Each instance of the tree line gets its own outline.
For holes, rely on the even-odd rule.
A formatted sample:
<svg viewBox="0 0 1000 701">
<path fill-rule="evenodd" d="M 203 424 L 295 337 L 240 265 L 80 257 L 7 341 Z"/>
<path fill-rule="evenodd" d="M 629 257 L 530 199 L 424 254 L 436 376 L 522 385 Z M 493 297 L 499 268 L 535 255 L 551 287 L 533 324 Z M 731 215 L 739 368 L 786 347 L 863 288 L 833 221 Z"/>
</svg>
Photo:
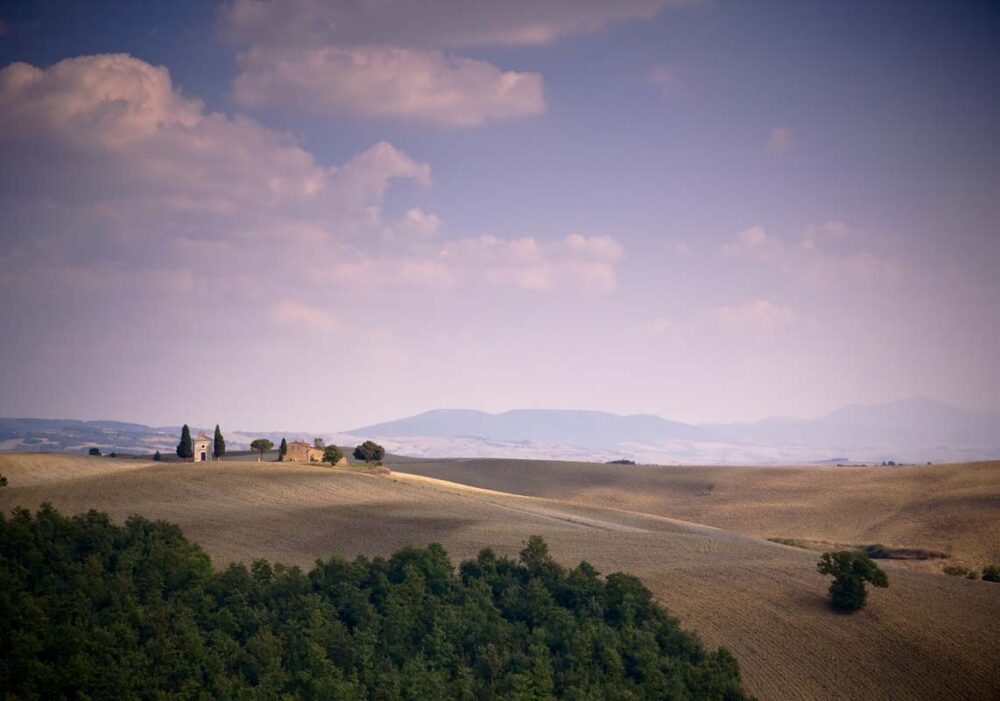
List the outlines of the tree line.
<svg viewBox="0 0 1000 701">
<path fill-rule="evenodd" d="M 185 539 L 177 526 L 133 516 L 120 526 L 98 511 L 68 518 L 46 505 L 34 514 L 22 508 L 0 522 L 0 696 L 22 699 L 94 698 L 341 699 L 707 699 L 734 701 L 746 699 L 736 660 L 725 649 L 711 650 L 669 616 L 637 578 L 620 572 L 603 577 L 585 561 L 569 570 L 554 561 L 541 537 L 531 537 L 516 560 L 486 550 L 455 568 L 441 545 L 405 548 L 388 557 L 319 560 L 309 572 L 261 560 L 215 572 L 206 553 Z"/>
</svg>

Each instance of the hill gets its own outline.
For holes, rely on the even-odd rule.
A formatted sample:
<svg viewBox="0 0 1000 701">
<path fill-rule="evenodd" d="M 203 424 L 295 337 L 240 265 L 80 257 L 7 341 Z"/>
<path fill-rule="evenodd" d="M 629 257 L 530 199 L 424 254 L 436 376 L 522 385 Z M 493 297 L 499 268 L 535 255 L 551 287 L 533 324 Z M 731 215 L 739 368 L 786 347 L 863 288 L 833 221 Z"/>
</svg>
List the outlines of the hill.
<svg viewBox="0 0 1000 701">
<path fill-rule="evenodd" d="M 948 563 L 980 567 L 1000 559 L 1000 461 L 962 464 L 889 468 L 875 467 L 686 467 L 618 466 L 547 461 L 457 459 L 410 462 L 400 468 L 406 472 L 506 492 L 556 499 L 574 504 L 604 506 L 688 520 L 758 537 L 781 537 L 832 544 L 856 545 L 880 543 L 889 546 L 943 551 L 951 556 Z M 939 570 L 946 563 L 938 560 L 923 562 L 925 568 Z"/>
<path fill-rule="evenodd" d="M 407 474 L 375 476 L 313 466 L 265 463 L 160 464 L 66 456 L 0 454 L 0 472 L 10 477 L 10 486 L 0 491 L 0 509 L 9 510 L 15 503 L 35 508 L 45 500 L 70 513 L 97 507 L 120 520 L 134 513 L 179 523 L 187 537 L 204 546 L 218 565 L 261 557 L 309 567 L 317 557 L 387 554 L 409 544 L 442 543 L 456 560 L 470 557 L 487 545 L 506 555 L 515 556 L 531 534 L 541 534 L 565 565 L 588 559 L 602 572 L 626 571 L 639 575 L 668 610 L 712 645 L 726 645 L 739 659 L 747 688 L 762 698 L 983 698 L 1000 696 L 1000 650 L 992 642 L 994 621 L 1000 618 L 1000 596 L 992 584 L 896 569 L 890 572 L 890 589 L 875 592 L 869 607 L 853 617 L 832 614 L 826 606 L 826 579 L 815 572 L 815 553 L 657 515 L 561 500 L 513 495 Z M 616 484 L 609 466 L 602 477 L 596 472 L 585 488 Z M 551 477 L 535 465 L 534 484 L 537 488 Z M 556 465 L 562 480 L 569 480 L 573 471 Z"/>
</svg>

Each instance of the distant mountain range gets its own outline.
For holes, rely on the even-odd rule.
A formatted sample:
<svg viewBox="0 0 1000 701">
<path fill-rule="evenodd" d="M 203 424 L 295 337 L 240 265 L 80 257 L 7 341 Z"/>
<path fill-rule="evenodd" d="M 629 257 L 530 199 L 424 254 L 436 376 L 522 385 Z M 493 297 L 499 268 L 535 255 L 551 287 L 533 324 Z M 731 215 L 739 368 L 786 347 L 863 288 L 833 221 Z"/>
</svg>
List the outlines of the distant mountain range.
<svg viewBox="0 0 1000 701">
<path fill-rule="evenodd" d="M 623 416 L 596 411 L 518 410 L 495 414 L 469 410 L 437 410 L 402 419 L 354 429 L 346 433 L 384 439 L 388 449 L 405 454 L 438 457 L 446 455 L 489 456 L 522 452 L 562 457 L 599 459 L 621 457 L 659 463 L 696 462 L 738 463 L 932 461 L 1000 458 L 1000 413 L 969 411 L 936 400 L 917 398 L 866 406 L 852 405 L 815 419 L 772 418 L 746 423 L 690 425 L 650 415 Z"/>
<path fill-rule="evenodd" d="M 346 446 L 367 438 L 379 440 L 390 452 L 415 457 L 510 457 L 601 461 L 620 458 L 659 464 L 871 463 L 892 460 L 898 462 L 935 462 L 1000 458 L 1000 413 L 971 411 L 930 399 L 910 399 L 874 405 L 852 405 L 815 419 L 769 418 L 757 422 L 693 425 L 644 414 L 624 416 L 596 411 L 546 410 L 517 410 L 496 414 L 472 410 L 436 410 L 401 419 L 317 437 Z M 132 454 L 173 453 L 180 433 L 180 426 L 158 427 L 115 421 L 92 421 L 0 418 L 0 450 L 42 450 L 82 453 L 92 447 Z M 298 432 L 226 430 L 225 434 L 229 451 L 246 449 L 253 438 L 266 437 L 278 444 L 282 438 L 312 440 L 314 433 Z M 214 427 L 203 428 L 210 435 Z"/>
</svg>

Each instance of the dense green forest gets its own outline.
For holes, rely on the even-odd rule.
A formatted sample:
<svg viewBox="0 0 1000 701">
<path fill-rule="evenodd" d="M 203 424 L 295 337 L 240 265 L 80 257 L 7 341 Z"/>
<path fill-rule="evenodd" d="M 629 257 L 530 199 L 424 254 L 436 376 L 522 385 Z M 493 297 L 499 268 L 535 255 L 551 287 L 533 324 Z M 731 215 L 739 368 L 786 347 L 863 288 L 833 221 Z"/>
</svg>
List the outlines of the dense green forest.
<svg viewBox="0 0 1000 701">
<path fill-rule="evenodd" d="M 209 557 L 174 525 L 132 517 L 121 527 L 99 512 L 66 518 L 47 505 L 34 514 L 22 508 L 0 519 L 0 697 L 11 699 L 550 699 L 744 699 L 736 660 L 725 650 L 709 651 L 658 606 L 638 579 L 620 572 L 603 578 L 586 562 L 569 571 L 554 562 L 541 538 L 532 537 L 516 561 L 485 550 L 455 570 L 443 547 L 405 548 L 386 558 L 318 561 L 310 572 L 261 561 L 214 571 Z"/>
</svg>

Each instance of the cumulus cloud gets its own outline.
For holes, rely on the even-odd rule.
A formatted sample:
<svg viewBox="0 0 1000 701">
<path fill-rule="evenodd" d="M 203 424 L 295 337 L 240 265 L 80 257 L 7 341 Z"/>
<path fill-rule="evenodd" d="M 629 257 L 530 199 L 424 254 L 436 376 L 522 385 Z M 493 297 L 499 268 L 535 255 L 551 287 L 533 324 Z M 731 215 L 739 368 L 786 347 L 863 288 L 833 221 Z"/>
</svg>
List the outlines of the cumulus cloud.
<svg viewBox="0 0 1000 701">
<path fill-rule="evenodd" d="M 223 9 L 223 27 L 228 36 L 239 43 L 293 43 L 306 41 L 343 44 L 385 44 L 431 48 L 494 45 L 545 44 L 565 36 L 599 31 L 613 22 L 652 18 L 668 5 L 691 4 L 669 0 L 619 0 L 613 3 L 602 0 L 510 0 L 506 3 L 487 0 L 434 0 L 418 3 L 395 0 L 380 2 L 352 2 L 348 0 L 234 0 Z"/>
<path fill-rule="evenodd" d="M 533 292 L 576 290 L 603 293 L 614 291 L 617 283 L 616 268 L 624 256 L 622 246 L 610 236 L 590 236 L 572 234 L 559 240 L 547 242 L 531 237 L 504 239 L 486 234 L 447 241 L 433 246 L 418 247 L 395 254 L 376 256 L 363 255 L 337 264 L 337 277 L 346 282 L 360 282 L 370 278 L 374 271 L 381 270 L 383 279 L 389 284 L 442 289 L 477 286 Z"/>
<path fill-rule="evenodd" d="M 451 126 L 470 127 L 493 121 L 523 118 L 543 113 L 545 106 L 542 76 L 534 73 L 504 71 L 487 62 L 450 55 L 434 50 L 419 50 L 386 46 L 352 47 L 328 46 L 317 47 L 277 46 L 253 48 L 240 54 L 238 61 L 241 72 L 234 82 L 233 95 L 241 104 L 252 106 L 272 104 L 289 105 L 321 114 L 342 114 L 383 118 L 411 119 Z"/>
<path fill-rule="evenodd" d="M 502 69 L 494 64 L 452 53 L 463 46 L 543 44 L 567 35 L 597 31 L 616 21 L 654 17 L 670 0 L 622 0 L 616 3 L 565 0 L 498 2 L 486 0 L 435 0 L 419 3 L 399 1 L 357 3 L 344 0 L 234 0 L 222 11 L 223 34 L 243 49 L 238 57 L 239 74 L 233 82 L 234 99 L 247 106 L 274 106 L 322 114 L 414 120 L 455 127 L 472 127 L 495 121 L 526 118 L 541 114 L 546 110 L 543 77 L 537 73 Z"/>
<path fill-rule="evenodd" d="M 788 127 L 781 127 L 780 126 L 772 129 L 766 142 L 766 147 L 771 151 L 778 152 L 782 152 L 791 148 L 793 144 L 793 137 L 792 130 Z"/>
<path fill-rule="evenodd" d="M 766 331 L 778 328 L 792 323 L 795 319 L 795 313 L 790 307 L 773 303 L 763 299 L 758 299 L 731 306 L 720 306 L 709 309 L 705 312 L 704 317 L 708 322 L 731 330 L 742 331 Z"/>
<path fill-rule="evenodd" d="M 842 222 L 828 222 L 823 224 L 808 226 L 802 236 L 797 240 L 789 242 L 770 236 L 762 226 L 754 226 L 739 232 L 733 240 L 724 244 L 721 249 L 726 255 L 776 267 L 785 273 L 816 284 L 825 285 L 843 281 L 862 282 L 897 278 L 903 273 L 899 265 L 865 250 L 853 250 L 842 245 L 839 250 L 833 250 L 825 244 L 834 239 L 847 240 L 848 228 Z"/>
<path fill-rule="evenodd" d="M 279 323 L 297 328 L 304 328 L 313 332 L 325 332 L 336 328 L 337 322 L 333 315 L 326 310 L 293 300 L 285 300 L 273 306 L 271 312 L 272 318 Z"/>
<path fill-rule="evenodd" d="M 123 298 L 191 299 L 236 300 L 234 307 L 258 304 L 272 323 L 297 323 L 315 330 L 332 329 L 336 318 L 298 299 L 333 299 L 321 292 L 338 289 L 343 296 L 351 284 L 379 280 L 388 286 L 453 287 L 484 284 L 491 288 L 537 290 L 578 289 L 608 291 L 615 287 L 615 266 L 622 256 L 621 248 L 611 237 L 572 235 L 555 242 L 482 236 L 447 241 L 434 239 L 444 223 L 437 215 L 412 206 L 395 218 L 387 218 L 382 205 L 393 180 L 405 180 L 421 188 L 431 187 L 432 169 L 387 142 L 376 143 L 341 165 L 323 165 L 294 138 L 248 119 L 207 111 L 203 103 L 174 88 L 168 71 L 122 53 L 72 58 L 43 69 L 18 62 L 0 70 L 0 154 L 7 166 L 0 175 L 0 222 L 6 252 L 0 264 L 0 286 L 26 294 L 71 289 L 84 293 L 123 292 Z"/>
</svg>

